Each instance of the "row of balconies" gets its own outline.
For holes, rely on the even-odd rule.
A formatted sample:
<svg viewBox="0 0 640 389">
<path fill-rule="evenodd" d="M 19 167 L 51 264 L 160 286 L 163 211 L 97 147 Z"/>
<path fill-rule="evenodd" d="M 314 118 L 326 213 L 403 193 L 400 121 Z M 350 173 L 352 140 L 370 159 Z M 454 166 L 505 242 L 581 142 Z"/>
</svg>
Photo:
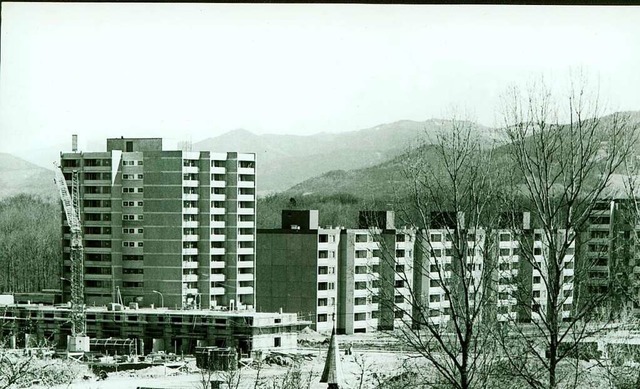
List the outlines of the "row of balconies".
<svg viewBox="0 0 640 389">
<path fill-rule="evenodd" d="M 254 248 L 237 248 L 236 253 L 239 255 L 249 255 L 254 254 Z M 182 255 L 198 255 L 199 253 L 198 248 L 182 248 Z M 225 255 L 225 248 L 210 248 L 209 254 L 214 255 Z"/>
</svg>

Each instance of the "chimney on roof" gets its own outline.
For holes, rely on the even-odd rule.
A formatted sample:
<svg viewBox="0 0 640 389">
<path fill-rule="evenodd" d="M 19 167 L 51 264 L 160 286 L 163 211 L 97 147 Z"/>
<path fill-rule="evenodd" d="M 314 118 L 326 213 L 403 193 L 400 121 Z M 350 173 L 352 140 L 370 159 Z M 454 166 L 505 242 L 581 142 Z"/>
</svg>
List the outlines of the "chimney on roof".
<svg viewBox="0 0 640 389">
<path fill-rule="evenodd" d="M 72 152 L 77 152 L 77 134 L 72 134 Z"/>
</svg>

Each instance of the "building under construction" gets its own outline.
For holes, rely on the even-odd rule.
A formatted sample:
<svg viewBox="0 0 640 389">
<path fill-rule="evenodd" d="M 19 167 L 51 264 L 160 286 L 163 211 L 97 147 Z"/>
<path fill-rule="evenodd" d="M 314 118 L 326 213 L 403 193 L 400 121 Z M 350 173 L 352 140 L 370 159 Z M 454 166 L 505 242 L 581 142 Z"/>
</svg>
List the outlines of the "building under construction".
<svg viewBox="0 0 640 389">
<path fill-rule="evenodd" d="M 118 305 L 107 307 L 90 307 L 86 309 L 86 334 L 92 339 L 130 339 L 136 342 L 134 348 L 138 354 L 144 354 L 161 351 L 183 354 L 194 354 L 196 347 L 213 346 L 235 349 L 241 357 L 254 357 L 257 352 L 282 351 L 295 350 L 297 342 L 297 332 L 311 323 L 299 321 L 296 314 L 282 313 L 259 313 L 247 311 L 199 310 L 177 310 L 157 308 L 124 309 Z M 28 346 L 26 339 L 46 340 L 54 345 L 58 349 L 65 349 L 67 345 L 67 337 L 72 334 L 70 318 L 71 310 L 67 305 L 62 307 L 31 304 L 9 304 L 0 306 L 0 338 L 6 337 L 14 340 L 14 346 L 21 347 Z"/>
</svg>

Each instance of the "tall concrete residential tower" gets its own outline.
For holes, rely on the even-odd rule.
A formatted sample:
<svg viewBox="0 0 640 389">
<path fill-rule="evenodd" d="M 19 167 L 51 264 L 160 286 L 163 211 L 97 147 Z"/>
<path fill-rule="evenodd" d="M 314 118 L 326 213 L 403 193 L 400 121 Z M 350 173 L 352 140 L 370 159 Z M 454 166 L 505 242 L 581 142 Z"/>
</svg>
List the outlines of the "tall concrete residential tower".
<svg viewBox="0 0 640 389">
<path fill-rule="evenodd" d="M 252 308 L 255 303 L 254 285 L 255 237 L 255 154 L 173 151 L 163 151 L 160 138 L 118 138 L 107 140 L 106 152 L 61 152 L 61 166 L 69 184 L 73 170 L 78 171 L 80 192 L 80 215 L 84 228 L 85 268 L 85 300 L 88 305 L 100 305 L 120 301 L 125 304 L 136 302 L 143 306 L 152 304 L 172 307 L 234 309 Z M 65 222 L 63 226 L 64 278 L 69 280 L 69 229 Z M 65 296 L 69 293 L 69 283 L 63 282 Z"/>
</svg>

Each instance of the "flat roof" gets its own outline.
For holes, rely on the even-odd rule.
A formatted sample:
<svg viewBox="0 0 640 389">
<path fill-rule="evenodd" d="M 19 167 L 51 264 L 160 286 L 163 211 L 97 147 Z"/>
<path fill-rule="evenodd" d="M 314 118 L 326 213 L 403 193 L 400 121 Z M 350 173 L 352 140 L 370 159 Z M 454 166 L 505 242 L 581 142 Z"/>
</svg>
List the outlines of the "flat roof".
<svg viewBox="0 0 640 389">
<path fill-rule="evenodd" d="M 184 310 L 165 308 L 151 308 L 147 307 L 135 309 L 124 308 L 121 310 L 108 310 L 105 305 L 100 307 L 86 307 L 85 313 L 102 313 L 107 312 L 122 313 L 155 314 L 163 314 L 187 316 L 196 316 L 194 315 L 217 317 L 244 317 L 267 318 L 287 316 L 289 317 L 298 315 L 295 313 L 263 312 L 259 312 L 244 310 L 237 310 L 233 311 L 221 310 L 195 309 L 191 310 Z M 1 305 L 0 306 L 22 308 L 26 308 L 38 310 L 71 311 L 71 308 L 65 305 L 55 306 L 51 305 L 31 304 L 13 304 Z"/>
</svg>

